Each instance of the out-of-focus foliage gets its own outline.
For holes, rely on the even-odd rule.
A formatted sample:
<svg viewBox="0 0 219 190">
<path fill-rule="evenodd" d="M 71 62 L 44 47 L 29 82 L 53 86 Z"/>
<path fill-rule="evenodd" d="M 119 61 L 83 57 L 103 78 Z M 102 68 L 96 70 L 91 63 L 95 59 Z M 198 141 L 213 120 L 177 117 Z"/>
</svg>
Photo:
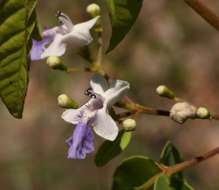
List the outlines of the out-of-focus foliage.
<svg viewBox="0 0 219 190">
<path fill-rule="evenodd" d="M 95 164 L 98 166 L 103 166 L 106 164 L 115 157 L 119 155 L 128 145 L 130 143 L 131 137 L 131 132 L 128 132 L 124 130 L 120 131 L 115 141 L 109 141 L 107 140 L 103 142 L 103 143 L 98 150 L 98 151 L 95 157 Z"/>
<path fill-rule="evenodd" d="M 154 189 L 152 190 L 172 190 L 169 188 L 168 179 L 166 178 L 167 177 L 162 175 L 160 176 L 159 176 L 155 182 L 154 187 Z"/>
<path fill-rule="evenodd" d="M 28 72 L 30 64 L 29 56 L 29 52 L 31 47 L 32 37 L 32 33 L 38 40 L 40 37 L 39 26 L 37 22 L 35 8 L 37 0 L 3 0 L 0 4 L 0 95 L 3 101 L 6 105 L 9 111 L 13 116 L 17 118 L 21 118 L 22 116 L 24 101 L 26 94 L 28 82 Z"/>
<path fill-rule="evenodd" d="M 171 142 L 167 142 L 162 151 L 160 161 L 163 164 L 167 166 L 172 166 L 177 164 L 183 161 L 183 160 L 179 152 L 176 148 Z M 189 186 L 185 180 L 183 176 L 182 172 L 177 172 L 179 173 L 173 174 L 173 175 L 169 177 L 170 185 L 170 186 L 172 189 L 173 190 L 192 190 L 192 187 Z"/>
<path fill-rule="evenodd" d="M 140 156 L 134 156 L 126 159 L 122 161 L 122 163 L 117 167 L 113 177 L 113 183 L 112 190 L 120 190 L 129 189 L 129 190 L 133 189 L 138 186 L 142 185 L 145 182 L 150 178 L 161 171 L 154 161 L 146 157 Z"/>
<path fill-rule="evenodd" d="M 108 52 L 112 50 L 116 47 L 129 31 L 136 20 L 140 12 L 142 5 L 143 0 L 107 0 L 108 4 L 110 13 L 110 16 L 112 28 L 112 33 L 109 47 L 107 51 Z"/>
</svg>

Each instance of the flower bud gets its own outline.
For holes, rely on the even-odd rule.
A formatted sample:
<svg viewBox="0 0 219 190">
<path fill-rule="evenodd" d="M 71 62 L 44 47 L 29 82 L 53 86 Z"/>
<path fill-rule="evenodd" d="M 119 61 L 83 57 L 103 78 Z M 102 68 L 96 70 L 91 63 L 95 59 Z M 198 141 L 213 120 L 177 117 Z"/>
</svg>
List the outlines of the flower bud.
<svg viewBox="0 0 219 190">
<path fill-rule="evenodd" d="M 210 114 L 207 108 L 203 107 L 199 107 L 196 112 L 196 116 L 199 118 L 204 119 L 209 119 L 210 118 Z"/>
<path fill-rule="evenodd" d="M 187 102 L 180 102 L 178 103 L 177 103 L 171 108 L 170 113 L 170 118 L 175 121 L 181 124 L 185 122 L 187 119 L 191 118 L 195 118 L 196 116 L 196 107 L 192 105 Z"/>
<path fill-rule="evenodd" d="M 57 99 L 58 103 L 59 106 L 63 108 L 68 108 L 66 109 L 70 108 L 77 109 L 78 107 L 77 103 L 71 99 L 68 95 L 64 94 L 60 94 L 62 95 L 59 95 Z"/>
<path fill-rule="evenodd" d="M 87 13 L 91 15 L 93 17 L 98 16 L 100 13 L 100 9 L 99 5 L 98 5 L 94 3 L 93 3 L 89 5 L 88 5 L 86 9 Z"/>
<path fill-rule="evenodd" d="M 50 67 L 56 70 L 62 70 L 66 71 L 67 69 L 67 67 L 62 60 L 58 57 L 54 56 L 50 56 L 49 58 L 48 56 L 47 63 L 49 66 Z"/>
<path fill-rule="evenodd" d="M 156 92 L 159 96 L 165 97 L 170 99 L 174 99 L 175 98 L 174 94 L 168 87 L 164 85 L 161 85 L 157 87 Z"/>
<path fill-rule="evenodd" d="M 131 131 L 135 130 L 136 126 L 136 121 L 133 119 L 127 119 L 123 121 L 122 124 L 125 130 L 130 131 Z"/>
</svg>

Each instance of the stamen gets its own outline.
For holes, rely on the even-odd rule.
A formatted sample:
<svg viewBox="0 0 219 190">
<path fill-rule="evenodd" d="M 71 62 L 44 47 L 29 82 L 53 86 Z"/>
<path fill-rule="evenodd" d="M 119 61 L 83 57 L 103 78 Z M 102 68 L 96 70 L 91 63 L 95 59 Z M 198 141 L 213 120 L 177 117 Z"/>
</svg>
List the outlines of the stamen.
<svg viewBox="0 0 219 190">
<path fill-rule="evenodd" d="M 92 98 L 96 98 L 96 94 L 92 92 L 91 88 L 90 88 L 86 90 L 84 94 Z"/>
<path fill-rule="evenodd" d="M 68 20 L 69 20 L 68 16 L 63 13 L 62 11 L 58 10 L 56 16 L 57 18 L 62 17 L 63 17 Z"/>
<path fill-rule="evenodd" d="M 92 88 L 88 88 L 84 93 L 85 95 L 89 96 L 91 89 Z"/>
<path fill-rule="evenodd" d="M 96 95 L 95 94 L 91 94 L 90 97 L 92 98 L 96 98 Z"/>
<path fill-rule="evenodd" d="M 58 9 L 56 16 L 57 18 L 61 16 L 62 14 L 63 13 L 59 10 Z"/>
</svg>

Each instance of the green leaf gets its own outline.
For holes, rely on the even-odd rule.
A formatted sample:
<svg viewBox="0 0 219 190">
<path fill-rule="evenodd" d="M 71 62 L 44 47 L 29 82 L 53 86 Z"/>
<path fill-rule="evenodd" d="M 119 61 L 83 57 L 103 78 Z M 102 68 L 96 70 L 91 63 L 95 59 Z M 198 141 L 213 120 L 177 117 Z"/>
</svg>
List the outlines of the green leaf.
<svg viewBox="0 0 219 190">
<path fill-rule="evenodd" d="M 171 166 L 172 166 L 179 163 L 183 161 L 182 157 L 179 152 L 176 148 L 172 143 L 168 141 L 164 147 L 161 154 L 160 162 L 164 164 L 164 165 Z"/>
<path fill-rule="evenodd" d="M 161 171 L 154 161 L 146 157 L 140 156 L 132 156 L 134 157 L 130 157 L 127 159 L 123 160 L 119 166 L 117 168 L 114 174 L 113 181 L 112 190 L 131 190 L 138 186 L 142 185 L 144 183 L 150 178 Z"/>
<path fill-rule="evenodd" d="M 24 101 L 26 94 L 28 82 L 28 71 L 30 64 L 29 53 L 31 46 L 31 36 L 34 29 L 37 23 L 36 18 L 35 5 L 36 7 L 36 0 L 3 0 L 0 4 L 0 69 L 0 96 L 7 107 L 9 111 L 13 116 L 17 118 L 21 118 L 22 116 Z"/>
<path fill-rule="evenodd" d="M 194 190 L 193 187 L 192 187 L 186 182 L 184 182 L 184 183 L 180 190 Z M 177 190 L 176 187 L 175 190 Z"/>
<path fill-rule="evenodd" d="M 172 190 L 169 188 L 168 179 L 165 177 L 167 176 L 160 175 L 156 180 L 154 185 L 154 189 L 152 190 Z"/>
<path fill-rule="evenodd" d="M 109 52 L 115 48 L 122 40 L 129 31 L 136 20 L 141 9 L 143 0 L 107 0 L 110 14 L 110 18 L 112 27 L 112 34 L 109 47 L 107 51 L 108 52 Z"/>
<path fill-rule="evenodd" d="M 115 141 L 104 141 L 104 142 L 99 149 L 95 157 L 95 164 L 100 167 L 100 166 L 104 166 L 106 164 L 115 157 L 119 155 L 128 145 L 131 139 L 131 132 L 128 132 L 124 130 L 123 130 L 121 131 L 120 131 Z"/>
<path fill-rule="evenodd" d="M 177 149 L 171 142 L 167 142 L 162 151 L 161 155 L 160 162 L 167 166 L 172 166 L 181 162 L 183 162 L 183 159 L 180 153 Z M 175 190 L 187 190 L 192 189 L 192 187 L 188 185 L 183 176 L 182 172 L 177 172 L 179 173 L 176 173 L 171 176 L 170 177 L 170 187 Z"/>
<path fill-rule="evenodd" d="M 132 133 L 129 131 L 123 131 L 122 134 L 123 132 L 120 142 L 120 147 L 122 150 L 126 150 L 125 149 L 128 145 L 130 142 Z"/>
<path fill-rule="evenodd" d="M 38 41 L 42 40 L 43 36 L 42 38 L 41 27 L 41 26 L 38 20 L 38 17 L 36 17 L 36 23 L 32 34 L 32 38 Z"/>
</svg>

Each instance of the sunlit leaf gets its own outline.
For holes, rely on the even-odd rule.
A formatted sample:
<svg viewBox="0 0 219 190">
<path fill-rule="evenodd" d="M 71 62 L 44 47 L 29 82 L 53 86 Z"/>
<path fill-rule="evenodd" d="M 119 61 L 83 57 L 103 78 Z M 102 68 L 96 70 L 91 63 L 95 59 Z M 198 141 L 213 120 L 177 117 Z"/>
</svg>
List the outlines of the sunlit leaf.
<svg viewBox="0 0 219 190">
<path fill-rule="evenodd" d="M 129 31 L 135 22 L 138 16 L 141 9 L 143 0 L 108 0 L 108 5 L 110 14 L 110 18 L 112 27 L 112 33 L 109 47 L 107 51 L 108 52 L 112 50 L 122 41 L 125 36 Z"/>
<path fill-rule="evenodd" d="M 24 101 L 26 94 L 28 82 L 28 72 L 30 64 L 29 56 L 29 52 L 31 47 L 31 36 L 34 29 L 37 25 L 37 21 L 35 9 L 36 4 L 36 0 L 4 0 L 0 2 L 0 95 L 3 101 L 12 115 L 17 118 L 21 118 L 22 116 Z"/>
</svg>

